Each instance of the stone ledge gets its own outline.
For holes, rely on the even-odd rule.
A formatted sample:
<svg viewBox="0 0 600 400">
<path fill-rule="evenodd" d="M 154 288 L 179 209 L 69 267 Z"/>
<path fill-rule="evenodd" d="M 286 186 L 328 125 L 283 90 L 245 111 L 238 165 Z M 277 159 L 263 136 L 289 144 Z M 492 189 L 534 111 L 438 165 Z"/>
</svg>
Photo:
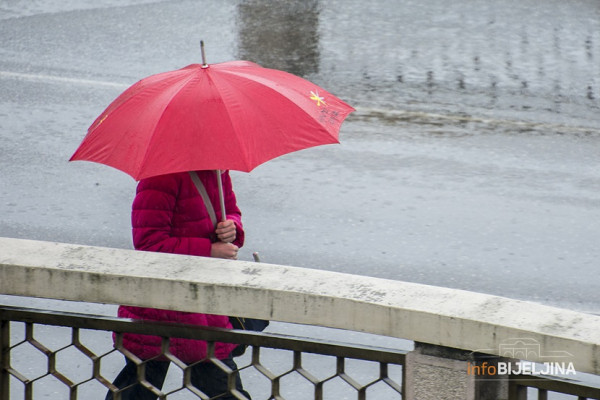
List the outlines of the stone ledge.
<svg viewBox="0 0 600 400">
<path fill-rule="evenodd" d="M 4 294 L 109 304 L 125 304 L 197 312 L 245 316 L 373 333 L 454 348 L 503 356 L 501 346 L 511 340 L 525 337 L 542 350 L 520 358 L 538 362 L 546 361 L 544 352 L 562 352 L 578 371 L 600 375 L 600 316 L 592 315 L 523 301 L 459 290 L 297 267 L 87 246 L 6 238 L 0 238 L 0 293 Z"/>
</svg>

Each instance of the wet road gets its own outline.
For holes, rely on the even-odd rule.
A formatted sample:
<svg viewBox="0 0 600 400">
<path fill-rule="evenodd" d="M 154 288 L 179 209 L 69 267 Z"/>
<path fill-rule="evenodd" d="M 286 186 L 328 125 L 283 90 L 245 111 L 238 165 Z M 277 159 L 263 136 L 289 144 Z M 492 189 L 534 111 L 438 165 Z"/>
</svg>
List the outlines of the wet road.
<svg viewBox="0 0 600 400">
<path fill-rule="evenodd" d="M 142 77 L 200 61 L 199 39 L 206 41 L 209 63 L 243 58 L 305 76 L 358 108 L 342 127 L 341 144 L 301 151 L 262 165 L 250 174 L 232 172 L 247 231 L 247 242 L 241 257 L 250 260 L 252 251 L 260 251 L 264 262 L 324 269 L 466 289 L 600 313 L 598 261 L 600 229 L 600 5 L 596 0 L 444 1 L 345 0 L 292 2 L 103 0 L 87 1 L 11 0 L 0 3 L 0 235 L 14 237 L 126 248 L 131 248 L 129 213 L 136 182 L 124 174 L 101 165 L 67 162 L 93 120 L 122 90 Z M 114 306 L 56 303 L 56 308 L 114 314 Z M 300 335 L 331 337 L 331 332 L 272 324 L 271 329 Z M 1 302 L 46 307 L 47 301 L 1 297 Z M 368 343 L 405 348 L 412 344 L 370 337 Z M 334 334 L 343 340 L 365 342 L 365 338 L 353 333 Z M 104 333 L 92 343 L 110 348 L 110 336 Z M 106 376 L 114 376 L 121 366 L 108 361 Z M 44 398 L 57 398 L 50 384 Z M 61 335 L 49 333 L 47 339 L 59 343 Z"/>
<path fill-rule="evenodd" d="M 470 2 L 381 2 L 341 1 L 266 4 L 261 1 L 134 1 L 56 1 L 22 1 L 0 2 L 0 170 L 0 234 L 4 236 L 131 248 L 129 214 L 135 183 L 130 177 L 107 167 L 86 163 L 66 163 L 94 119 L 124 88 L 146 75 L 182 67 L 200 60 L 199 39 L 206 41 L 209 63 L 241 58 L 303 75 L 345 99 L 358 109 L 342 127 L 341 144 L 302 151 L 264 164 L 250 174 L 234 173 L 235 186 L 244 215 L 248 240 L 242 258 L 258 250 L 266 262 L 325 269 L 467 289 L 600 313 L 599 279 L 600 141 L 600 7 L 597 1 L 534 1 Z"/>
</svg>

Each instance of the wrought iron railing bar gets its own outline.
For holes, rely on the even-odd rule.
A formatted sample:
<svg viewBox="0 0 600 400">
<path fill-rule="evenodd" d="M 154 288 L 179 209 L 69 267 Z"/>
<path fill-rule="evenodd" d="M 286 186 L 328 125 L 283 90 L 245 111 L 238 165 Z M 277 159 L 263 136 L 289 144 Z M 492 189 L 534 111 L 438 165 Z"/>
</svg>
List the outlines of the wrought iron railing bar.
<svg viewBox="0 0 600 400">
<path fill-rule="evenodd" d="M 315 396 L 315 400 L 320 399 L 322 398 L 323 382 L 322 382 L 315 377 L 302 367 L 300 367 L 296 369 L 296 371 L 299 375 L 306 379 L 311 383 L 313 384 Z"/>
<path fill-rule="evenodd" d="M 16 343 L 9 346 L 8 349 L 11 350 L 28 342 L 26 341 L 28 340 L 24 339 Z"/>
<path fill-rule="evenodd" d="M 74 382 L 73 382 L 64 375 L 57 370 L 56 367 L 56 353 L 52 352 L 51 356 L 49 358 L 49 373 L 61 382 L 70 388 L 74 387 Z"/>
<path fill-rule="evenodd" d="M 240 400 L 250 400 L 238 390 L 236 384 L 236 376 L 233 370 L 221 360 L 217 357 L 215 352 L 216 348 L 215 342 L 207 342 L 207 357 L 210 362 L 226 373 L 227 377 L 227 390 L 235 397 Z"/>
<path fill-rule="evenodd" d="M 210 398 L 206 394 L 196 387 L 191 383 L 191 377 L 192 365 L 186 366 L 183 370 L 183 382 L 182 389 L 185 388 L 194 394 L 198 398 L 202 400 L 207 400 Z M 174 358 L 178 360 L 175 356 Z M 178 362 L 182 363 L 181 361 Z"/>
<path fill-rule="evenodd" d="M 138 383 L 153 393 L 160 398 L 165 398 L 164 394 L 145 379 L 145 367 L 147 362 L 154 359 L 143 360 L 138 357 L 126 349 L 123 345 L 123 340 L 124 334 L 121 332 L 116 332 L 114 345 L 115 349 L 136 365 L 137 383 L 122 388 L 118 388 L 112 384 L 108 387 L 113 393 L 114 398 L 118 400 L 123 392 Z"/>
<path fill-rule="evenodd" d="M 315 385 L 315 395 L 314 400 L 323 400 L 324 392 L 324 382 L 320 382 Z"/>
<path fill-rule="evenodd" d="M 362 387 L 366 390 L 371 387 L 375 385 L 380 382 L 386 383 L 386 380 L 392 381 L 393 383 L 393 379 L 389 378 L 384 378 L 380 376 Z M 394 390 L 401 394 L 402 392 L 399 390 Z M 400 386 L 396 384 L 396 385 L 399 389 Z M 392 389 L 395 389 L 393 388 L 395 387 L 391 386 Z"/>
<path fill-rule="evenodd" d="M 382 382 L 383 382 L 390 387 L 395 391 L 400 394 L 404 393 L 402 387 L 403 386 L 398 385 L 394 380 L 388 377 L 384 378 L 383 377 Z"/>
<path fill-rule="evenodd" d="M 272 380 L 276 378 L 276 376 L 269 370 L 261 364 L 260 359 L 260 352 L 261 348 L 257 346 L 255 346 L 252 350 L 252 358 L 251 365 L 254 367 L 262 374 L 270 380 Z"/>
<path fill-rule="evenodd" d="M 81 386 L 87 383 L 95 380 L 96 379 L 92 377 L 82 381 L 76 383 L 71 387 L 70 388 L 71 393 L 70 398 L 72 400 L 77 398 L 78 391 Z"/>
<path fill-rule="evenodd" d="M 32 381 L 11 366 L 10 357 L 11 352 L 14 348 L 28 342 L 26 340 L 22 340 L 11 346 L 10 343 L 10 320 L 2 320 L 5 325 L 3 328 L 3 339 L 2 354 L 3 361 L 1 366 L 4 377 L 4 381 L 2 383 L 3 392 L 6 391 L 0 400 L 9 399 L 7 391 L 9 387 L 10 376 L 14 377 L 25 385 Z"/>
<path fill-rule="evenodd" d="M 356 345 L 332 341 L 317 340 L 294 336 L 270 333 L 252 334 L 259 339 L 259 344 L 263 347 L 267 347 L 325 355 L 336 356 L 373 361 L 384 361 L 396 364 L 404 364 L 407 351 L 363 345 Z M 266 339 L 261 342 L 260 338 Z"/>
<path fill-rule="evenodd" d="M 138 366 L 138 384 L 142 386 L 149 391 L 153 393 L 156 397 L 160 399 L 164 399 L 166 398 L 165 393 L 164 393 L 153 385 L 148 381 L 145 378 L 145 364 L 142 364 L 142 366 Z"/>
<path fill-rule="evenodd" d="M 209 398 L 207 395 L 194 386 L 191 382 L 191 377 L 192 367 L 197 364 L 206 360 L 201 360 L 196 363 L 188 365 L 172 354 L 169 349 L 170 345 L 170 338 L 163 337 L 161 344 L 161 355 L 167 358 L 171 363 L 176 365 L 180 369 L 182 370 L 183 376 L 182 383 L 182 387 L 176 389 L 170 392 L 165 393 L 167 397 L 178 392 L 184 389 L 186 389 L 190 391 L 199 398 L 203 400 L 208 400 Z"/>
<path fill-rule="evenodd" d="M 64 384 L 69 387 L 69 388 L 72 393 L 73 387 L 77 385 L 64 375 L 57 370 L 56 365 L 56 357 L 59 352 L 65 350 L 70 347 L 74 347 L 72 343 L 58 349 L 51 352 L 48 356 L 48 372 L 57 379 Z M 73 399 L 73 395 L 71 394 L 69 399 Z"/>
<path fill-rule="evenodd" d="M 75 383 L 57 370 L 56 365 L 56 356 L 58 352 L 72 346 L 72 344 L 67 345 L 54 351 L 45 346 L 34 337 L 35 322 L 25 322 L 25 338 L 24 342 L 28 342 L 36 349 L 45 355 L 47 359 L 47 370 L 45 374 L 29 381 L 32 383 L 48 376 L 52 376 L 69 388 L 70 395 L 70 399 L 76 399 L 76 390 L 74 390 Z"/>
<path fill-rule="evenodd" d="M 353 387 L 355 390 L 359 391 L 361 390 L 363 386 L 346 374 L 345 369 L 345 357 L 337 357 L 336 366 L 336 370 L 337 376 L 338 376 L 344 381 Z"/>
<path fill-rule="evenodd" d="M 0 320 L 0 400 L 9 400 L 9 388 L 10 374 L 7 372 L 7 368 L 10 368 L 10 355 L 9 351 L 10 343 L 10 321 Z"/>
<path fill-rule="evenodd" d="M 25 394 L 24 396 L 25 400 L 33 400 L 33 381 L 31 381 L 25 384 Z"/>
<path fill-rule="evenodd" d="M 31 322 L 25 322 L 25 333 L 26 341 L 30 343 L 35 348 L 46 356 L 47 360 L 47 369 L 45 374 L 30 381 L 34 382 L 48 376 L 52 376 L 70 388 L 72 388 L 75 383 L 62 374 L 56 369 L 56 355 L 58 351 L 71 346 L 69 345 L 56 351 L 51 350 L 34 338 L 34 333 L 35 323 Z"/>
<path fill-rule="evenodd" d="M 10 377 L 12 376 L 24 385 L 25 395 L 26 399 L 28 390 L 31 391 L 32 388 L 30 379 L 21 374 L 20 372 L 12 368 L 10 361 L 10 353 L 13 348 L 18 345 L 27 342 L 24 340 L 10 347 L 10 328 L 11 320 L 0 319 L 1 324 L 0 331 L 1 336 L 0 341 L 1 346 L 0 351 L 1 358 L 0 371 L 1 380 L 0 381 L 0 400 L 10 400 Z M 33 397 L 30 393 L 29 398 Z"/>
<path fill-rule="evenodd" d="M 274 374 L 267 368 L 261 364 L 260 359 L 260 353 L 261 347 L 257 346 L 253 346 L 252 349 L 251 365 L 260 373 L 266 377 L 271 383 L 271 394 L 268 400 L 285 400 L 280 393 L 279 381 L 279 377 Z"/>
<path fill-rule="evenodd" d="M 69 387 L 69 400 L 77 400 L 78 396 L 78 387 L 76 384 L 75 386 Z"/>
<path fill-rule="evenodd" d="M 366 384 L 359 389 L 358 390 L 358 399 L 361 400 L 363 399 L 366 400 L 367 396 L 367 390 L 371 387 L 375 385 L 380 382 L 384 382 L 384 380 L 380 376 L 372 381 Z M 401 394 L 401 392 L 398 393 Z"/>
<path fill-rule="evenodd" d="M 579 383 L 579 381 L 548 375 L 540 376 L 531 375 L 526 377 L 518 376 L 510 376 L 510 384 L 519 387 L 528 387 L 545 390 L 550 392 L 554 392 L 578 396 L 582 398 L 587 398 L 600 399 L 600 386 L 591 382 L 587 383 Z"/>
<path fill-rule="evenodd" d="M 339 375 L 336 370 L 333 374 L 328 377 L 324 378 L 320 380 L 321 385 L 325 385 L 324 384 L 337 378 L 338 378 Z"/>
<path fill-rule="evenodd" d="M 2 306 L 0 310 L 0 319 L 4 319 L 22 322 L 34 321 L 41 324 L 60 326 L 67 326 L 85 329 L 146 334 L 151 326 L 153 335 L 167 337 L 176 337 L 217 342 L 227 342 L 311 353 L 359 359 L 396 364 L 404 364 L 407 351 L 366 345 L 354 345 L 332 341 L 326 341 L 273 333 L 253 332 L 161 322 L 124 319 L 115 317 L 96 315 Z"/>
<path fill-rule="evenodd" d="M 301 376 L 305 379 L 309 381 L 314 387 L 314 400 L 323 400 L 323 386 L 324 382 L 320 380 L 312 374 L 302 366 L 302 351 L 294 351 L 293 365 L 293 369 Z"/>
<path fill-rule="evenodd" d="M 357 399 L 360 400 L 366 400 L 366 391 L 368 387 L 369 386 L 365 387 L 364 387 L 358 390 L 358 394 Z"/>
<path fill-rule="evenodd" d="M 100 372 L 101 362 L 101 357 L 98 356 L 81 343 L 79 336 L 80 331 L 79 328 L 72 327 L 72 331 L 71 340 L 72 346 L 88 358 L 92 363 L 92 372 L 90 378 L 79 383 L 75 386 L 80 386 L 84 384 L 93 380 L 97 380 L 102 384 L 107 387 L 113 384 L 101 376 Z M 109 353 L 113 351 L 112 349 Z"/>
<path fill-rule="evenodd" d="M 101 375 L 101 363 L 102 359 L 108 356 L 112 353 L 119 352 L 114 348 L 109 351 L 95 357 L 95 359 L 92 359 L 93 367 L 93 379 L 97 381 L 109 390 L 113 391 L 113 400 L 120 400 L 120 394 L 115 394 L 114 392 L 119 389 L 110 381 L 105 378 Z"/>
<path fill-rule="evenodd" d="M 388 364 L 384 363 L 379 363 L 379 379 L 384 383 L 399 393 L 404 393 L 404 372 L 402 375 L 402 386 L 397 384 L 396 381 L 390 378 L 388 370 Z M 402 366 L 402 367 L 404 371 L 404 366 Z"/>
<path fill-rule="evenodd" d="M 380 365 L 380 375 L 379 380 L 380 380 L 389 386 L 397 392 L 399 393 L 403 393 L 403 388 L 394 381 L 389 375 L 389 364 L 381 362 Z M 402 380 L 403 382 L 404 380 L 404 375 L 403 373 Z M 403 368 L 404 371 L 404 365 L 402 368 Z"/>
<path fill-rule="evenodd" d="M 360 390 L 365 388 L 365 386 L 359 383 L 346 373 L 341 373 L 337 375 L 344 381 L 354 388 L 355 390 L 360 391 Z"/>
<path fill-rule="evenodd" d="M 14 377 L 18 380 L 25 385 L 30 383 L 32 380 L 23 375 L 18 371 L 11 367 L 9 367 L 5 369 L 9 375 Z"/>
<path fill-rule="evenodd" d="M 73 327 L 72 330 L 72 337 L 71 341 L 73 345 L 76 349 L 82 353 L 87 357 L 93 361 L 97 358 L 98 358 L 95 353 L 94 353 L 81 343 L 79 335 L 80 331 L 79 328 Z"/>
<path fill-rule="evenodd" d="M 252 351 L 252 359 L 251 364 L 255 369 L 256 367 L 257 371 L 263 375 L 272 382 L 276 377 L 273 373 L 261 364 L 260 359 L 260 347 L 256 346 L 253 346 Z"/>
<path fill-rule="evenodd" d="M 161 355 L 167 358 L 171 363 L 176 365 L 180 370 L 181 368 L 183 374 L 182 387 L 174 390 L 165 394 L 168 396 L 178 392 L 184 389 L 186 389 L 190 391 L 199 398 L 203 400 L 209 399 L 209 397 L 197 388 L 191 384 L 191 375 L 192 367 L 197 363 L 189 365 L 186 364 L 178 358 L 173 355 L 169 350 L 170 346 L 170 338 L 164 336 L 161 341 Z M 205 361 L 203 360 L 198 362 Z"/>
<path fill-rule="evenodd" d="M 87 383 L 98 379 L 92 376 L 90 378 L 80 381 L 69 386 L 69 399 L 72 400 L 77 400 L 78 396 L 78 392 L 79 388 Z"/>
<path fill-rule="evenodd" d="M 319 379 L 318 379 L 308 371 L 303 368 L 302 363 L 302 352 L 298 351 L 295 351 L 294 354 L 293 366 L 293 370 L 297 371 L 300 375 L 306 379 L 314 385 L 316 385 L 320 383 Z"/>
<path fill-rule="evenodd" d="M 208 343 L 209 351 L 210 359 L 209 357 L 210 362 L 226 373 L 227 377 L 227 386 L 228 392 L 233 394 L 241 400 L 249 400 L 237 390 L 236 385 L 236 377 L 233 370 L 223 362 L 215 356 L 215 348 L 214 343 Z"/>
<path fill-rule="evenodd" d="M 278 399 L 284 399 L 282 395 L 281 394 L 281 377 L 283 376 L 279 375 L 281 376 L 276 376 L 271 382 L 271 389 L 272 393 L 271 394 L 273 398 Z"/>
<path fill-rule="evenodd" d="M 30 343 L 34 347 L 45 355 L 49 360 L 47 368 L 50 372 L 50 356 L 52 355 L 52 351 L 39 342 L 34 338 L 34 322 L 26 322 L 25 336 L 26 342 Z"/>
<path fill-rule="evenodd" d="M 203 400 L 208 400 L 209 398 L 207 395 L 193 385 L 192 386 L 191 379 L 191 368 L 186 368 L 184 371 L 184 379 L 183 388 L 185 388 L 194 394 L 194 395 Z"/>
</svg>

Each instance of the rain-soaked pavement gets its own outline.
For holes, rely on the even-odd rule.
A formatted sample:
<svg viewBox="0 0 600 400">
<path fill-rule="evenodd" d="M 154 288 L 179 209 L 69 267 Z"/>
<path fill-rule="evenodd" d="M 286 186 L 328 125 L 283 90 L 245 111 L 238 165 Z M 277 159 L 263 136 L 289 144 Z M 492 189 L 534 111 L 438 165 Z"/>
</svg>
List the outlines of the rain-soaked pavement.
<svg viewBox="0 0 600 400">
<path fill-rule="evenodd" d="M 131 248 L 129 210 L 136 182 L 119 171 L 89 163 L 66 163 L 94 119 L 122 90 L 144 76 L 200 62 L 199 39 L 206 41 L 208 62 L 246 59 L 307 77 L 358 108 L 342 127 L 340 144 L 306 150 L 268 162 L 249 174 L 233 172 L 234 182 L 248 235 L 242 259 L 259 250 L 265 262 L 324 269 L 466 289 L 600 313 L 598 261 L 600 230 L 600 3 L 594 0 L 413 1 L 238 1 L 49 1 L 15 0 L 0 2 L 0 234 L 4 236 L 127 248 Z"/>
</svg>

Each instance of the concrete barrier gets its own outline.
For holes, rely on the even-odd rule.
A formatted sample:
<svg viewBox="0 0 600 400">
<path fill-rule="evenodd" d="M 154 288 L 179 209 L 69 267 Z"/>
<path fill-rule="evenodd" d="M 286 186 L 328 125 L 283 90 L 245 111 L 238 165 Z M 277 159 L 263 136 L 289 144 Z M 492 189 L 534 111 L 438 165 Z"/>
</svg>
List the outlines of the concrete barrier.
<svg viewBox="0 0 600 400">
<path fill-rule="evenodd" d="M 391 336 L 439 346 L 504 356 L 513 339 L 523 338 L 537 345 L 538 351 L 530 351 L 517 358 L 544 363 L 550 355 L 563 354 L 581 372 L 600 375 L 600 316 L 593 315 L 495 296 L 432 286 L 296 267 L 86 246 L 6 238 L 0 238 L 0 293 L 14 295 L 99 303 L 124 304 L 197 312 L 247 316 L 287 322 L 324 326 Z"/>
</svg>

